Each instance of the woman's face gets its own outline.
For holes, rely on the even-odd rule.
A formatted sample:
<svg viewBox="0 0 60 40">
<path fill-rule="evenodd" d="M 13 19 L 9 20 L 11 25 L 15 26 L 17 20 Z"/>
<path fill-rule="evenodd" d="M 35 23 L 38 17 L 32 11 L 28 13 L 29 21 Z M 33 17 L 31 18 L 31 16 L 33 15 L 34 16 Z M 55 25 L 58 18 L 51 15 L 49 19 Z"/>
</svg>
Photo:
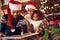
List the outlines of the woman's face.
<svg viewBox="0 0 60 40">
<path fill-rule="evenodd" d="M 12 9 L 11 13 L 13 17 L 13 18 L 17 18 L 20 12 L 21 11 L 13 10 Z"/>
<path fill-rule="evenodd" d="M 28 12 L 31 16 L 34 10 L 30 8 L 29 7 Z"/>
<path fill-rule="evenodd" d="M 33 16 L 33 20 L 36 21 L 38 20 L 38 15 L 35 13 Z"/>
</svg>

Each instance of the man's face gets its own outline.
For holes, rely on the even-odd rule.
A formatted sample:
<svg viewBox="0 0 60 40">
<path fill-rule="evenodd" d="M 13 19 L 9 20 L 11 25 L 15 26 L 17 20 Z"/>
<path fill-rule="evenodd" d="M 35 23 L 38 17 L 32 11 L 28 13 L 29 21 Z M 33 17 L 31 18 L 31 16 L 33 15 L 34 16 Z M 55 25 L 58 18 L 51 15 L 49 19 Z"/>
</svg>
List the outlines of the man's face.
<svg viewBox="0 0 60 40">
<path fill-rule="evenodd" d="M 29 8 L 27 12 L 28 12 L 31 16 L 34 10 L 30 8 Z"/>
<path fill-rule="evenodd" d="M 12 9 L 11 13 L 13 17 L 13 18 L 17 18 L 20 12 L 21 11 L 13 10 Z"/>
</svg>

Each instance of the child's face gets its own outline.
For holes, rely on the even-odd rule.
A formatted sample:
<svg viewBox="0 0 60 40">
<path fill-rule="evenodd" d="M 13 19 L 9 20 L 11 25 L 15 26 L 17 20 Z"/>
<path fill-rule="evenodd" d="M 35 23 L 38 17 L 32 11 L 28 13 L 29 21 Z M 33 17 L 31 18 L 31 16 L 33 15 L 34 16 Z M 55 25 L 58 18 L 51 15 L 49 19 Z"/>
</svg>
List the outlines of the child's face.
<svg viewBox="0 0 60 40">
<path fill-rule="evenodd" d="M 11 13 L 14 18 L 17 18 L 20 12 L 21 11 L 13 10 L 12 9 Z"/>
<path fill-rule="evenodd" d="M 38 20 L 38 15 L 36 14 L 33 15 L 33 20 L 36 21 Z"/>
</svg>

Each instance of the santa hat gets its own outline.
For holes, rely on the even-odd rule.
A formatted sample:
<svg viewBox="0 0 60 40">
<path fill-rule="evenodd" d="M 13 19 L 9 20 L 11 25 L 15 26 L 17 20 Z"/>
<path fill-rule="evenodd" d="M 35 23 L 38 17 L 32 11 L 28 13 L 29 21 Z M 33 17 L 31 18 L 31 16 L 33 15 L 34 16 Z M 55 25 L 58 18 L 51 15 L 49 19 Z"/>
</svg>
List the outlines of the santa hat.
<svg viewBox="0 0 60 40">
<path fill-rule="evenodd" d="M 55 25 L 60 23 L 60 20 L 55 20 L 54 22 L 54 26 Z"/>
<path fill-rule="evenodd" d="M 9 4 L 9 8 L 12 10 L 21 10 L 21 3 L 17 1 L 10 1 Z"/>
<path fill-rule="evenodd" d="M 12 29 L 14 29 L 13 22 L 12 24 L 12 19 L 11 10 L 21 10 L 21 3 L 17 1 L 11 0 L 10 0 L 8 4 L 7 12 L 8 14 L 8 21 L 10 25 L 11 30 Z M 13 32 L 14 30 L 11 31 Z"/>
<path fill-rule="evenodd" d="M 13 1 L 18 1 L 22 3 L 25 2 L 32 1 L 30 0 L 15 0 Z"/>
<path fill-rule="evenodd" d="M 36 10 L 37 10 L 37 4 L 34 2 L 28 2 L 25 8 L 27 10 L 30 8 Z"/>
</svg>

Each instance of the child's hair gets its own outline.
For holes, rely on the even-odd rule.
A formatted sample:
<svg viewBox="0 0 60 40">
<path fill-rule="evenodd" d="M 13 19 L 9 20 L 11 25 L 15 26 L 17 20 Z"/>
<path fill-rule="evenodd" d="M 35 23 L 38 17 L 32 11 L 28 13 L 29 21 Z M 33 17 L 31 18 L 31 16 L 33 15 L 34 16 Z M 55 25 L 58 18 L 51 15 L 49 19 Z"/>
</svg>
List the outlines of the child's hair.
<svg viewBox="0 0 60 40">
<path fill-rule="evenodd" d="M 39 15 L 38 16 L 38 20 L 42 20 L 43 18 L 44 17 L 42 12 L 38 10 L 35 10 L 32 14 L 31 19 L 33 20 L 34 13 L 35 14 Z"/>
</svg>

